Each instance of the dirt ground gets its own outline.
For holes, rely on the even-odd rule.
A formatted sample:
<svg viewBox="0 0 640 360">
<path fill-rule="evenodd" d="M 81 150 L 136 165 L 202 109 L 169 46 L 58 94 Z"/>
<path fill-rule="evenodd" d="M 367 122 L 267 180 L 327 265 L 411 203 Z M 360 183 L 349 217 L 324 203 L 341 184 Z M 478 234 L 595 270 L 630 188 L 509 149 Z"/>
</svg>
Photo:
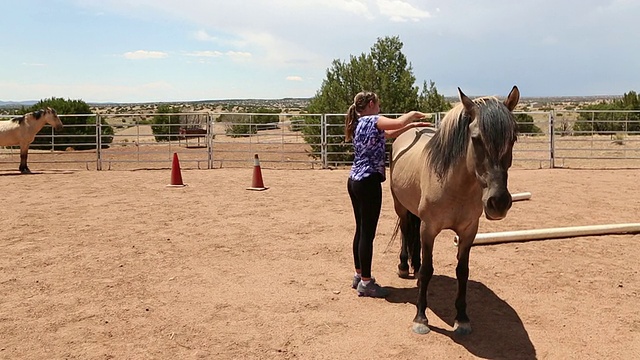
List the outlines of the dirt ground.
<svg viewBox="0 0 640 360">
<path fill-rule="evenodd" d="M 452 232 L 443 232 L 436 241 L 435 276 L 430 285 L 428 315 L 433 332 L 422 336 L 411 332 L 417 290 L 415 281 L 397 278 L 398 241 L 388 247 L 395 222 L 387 181 L 375 248 L 373 273 L 381 284 L 392 290 L 388 299 L 359 298 L 350 287 L 352 268 L 351 243 L 354 223 L 346 189 L 347 170 L 262 170 L 267 191 L 249 191 L 253 169 L 182 170 L 185 188 L 167 188 L 171 170 L 122 171 L 42 170 L 32 166 L 35 175 L 19 176 L 16 170 L 0 171 L 2 202 L 0 215 L 0 359 L 474 359 L 640 359 L 640 235 L 609 235 L 479 246 L 472 250 L 468 305 L 474 333 L 465 337 L 454 336 L 455 250 Z M 498 222 L 481 221 L 480 232 L 638 222 L 640 211 L 637 170 L 596 171 L 580 170 L 514 170 L 510 172 L 510 192 L 532 192 L 532 200 L 516 202 L 506 219 Z"/>
</svg>

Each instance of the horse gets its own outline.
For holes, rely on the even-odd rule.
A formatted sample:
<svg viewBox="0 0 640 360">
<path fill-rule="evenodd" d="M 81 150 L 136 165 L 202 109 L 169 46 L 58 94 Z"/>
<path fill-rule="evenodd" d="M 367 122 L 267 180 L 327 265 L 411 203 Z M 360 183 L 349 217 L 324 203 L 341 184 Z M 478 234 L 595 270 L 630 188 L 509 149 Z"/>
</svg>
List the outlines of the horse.
<svg viewBox="0 0 640 360">
<path fill-rule="evenodd" d="M 469 272 L 470 249 L 478 230 L 479 220 L 483 212 L 488 220 L 499 220 L 505 217 L 511 206 L 512 199 L 507 187 L 508 170 L 512 164 L 512 150 L 517 137 L 517 127 L 513 111 L 521 95 L 515 85 L 503 103 L 495 97 L 483 97 L 471 100 L 458 88 L 460 102 L 446 114 L 437 130 L 426 128 L 414 128 L 398 136 L 392 144 L 390 171 L 390 185 L 394 206 L 398 219 L 392 239 L 401 233 L 402 243 L 398 273 L 399 277 L 409 277 L 409 255 L 418 282 L 417 313 L 413 321 L 412 329 L 415 333 L 425 334 L 430 331 L 426 314 L 428 285 L 434 271 L 432 255 L 435 237 L 444 229 L 453 230 L 458 236 L 456 277 L 457 281 L 457 293 L 455 301 L 456 315 L 453 329 L 455 334 L 464 335 L 471 333 L 471 324 L 466 312 L 466 295 Z"/>
<path fill-rule="evenodd" d="M 14 118 L 10 120 L 0 121 L 0 146 L 20 146 L 20 162 L 19 171 L 23 174 L 30 174 L 31 172 L 27 165 L 28 150 L 29 146 L 33 141 L 37 133 L 43 128 L 45 124 L 49 124 L 58 131 L 62 130 L 63 125 L 54 109 L 47 107 L 47 108 L 28 113 L 23 116 Z"/>
</svg>

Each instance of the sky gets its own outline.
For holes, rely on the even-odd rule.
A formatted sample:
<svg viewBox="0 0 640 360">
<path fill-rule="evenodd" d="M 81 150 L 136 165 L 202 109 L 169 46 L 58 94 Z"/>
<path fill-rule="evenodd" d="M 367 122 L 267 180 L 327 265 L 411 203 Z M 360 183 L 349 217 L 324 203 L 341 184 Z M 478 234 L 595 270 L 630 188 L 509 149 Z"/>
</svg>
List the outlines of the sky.
<svg viewBox="0 0 640 360">
<path fill-rule="evenodd" d="M 456 96 L 458 86 L 469 96 L 507 95 L 513 85 L 517 85 L 523 97 L 621 95 L 632 90 L 640 93 L 640 0 L 268 0 L 3 0 L 0 36 L 0 101 L 26 101 L 57 97 L 95 102 L 160 102 L 241 99 L 307 98 L 316 95 L 333 60 L 348 61 L 350 57 L 370 52 L 377 39 L 397 35 L 403 44 L 402 51 L 411 65 L 417 86 L 432 79 L 441 95 Z"/>
</svg>

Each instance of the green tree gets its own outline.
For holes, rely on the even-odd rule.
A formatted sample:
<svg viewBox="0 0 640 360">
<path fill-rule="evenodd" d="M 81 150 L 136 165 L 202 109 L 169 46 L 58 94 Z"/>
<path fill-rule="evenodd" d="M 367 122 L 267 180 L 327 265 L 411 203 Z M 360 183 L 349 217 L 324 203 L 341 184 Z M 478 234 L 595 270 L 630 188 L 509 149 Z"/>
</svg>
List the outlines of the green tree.
<svg viewBox="0 0 640 360">
<path fill-rule="evenodd" d="M 235 113 L 223 114 L 216 119 L 217 122 L 226 122 L 225 134 L 226 134 L 232 137 L 246 137 L 256 133 L 261 130 L 277 129 L 278 127 L 280 110 L 261 107 L 245 109 L 249 112 L 247 113 Z"/>
<path fill-rule="evenodd" d="M 251 136 L 253 134 L 257 134 L 257 126 L 251 126 L 251 121 L 250 116 L 246 114 L 241 114 L 232 113 L 228 114 L 222 114 L 216 121 L 227 123 L 225 127 L 225 134 L 234 138 Z"/>
<path fill-rule="evenodd" d="M 451 109 L 452 105 L 445 99 L 444 95 L 439 94 L 434 81 L 430 80 L 428 84 L 424 80 L 422 89 L 418 99 L 419 104 L 418 108 L 423 112 L 428 113 L 438 113 L 445 112 Z"/>
<path fill-rule="evenodd" d="M 515 115 L 517 125 L 517 129 L 518 133 L 522 134 L 531 135 L 536 135 L 544 133 L 537 125 L 535 125 L 533 117 L 531 115 L 523 113 L 519 113 Z"/>
<path fill-rule="evenodd" d="M 161 104 L 158 108 L 152 120 L 152 131 L 157 142 L 172 141 L 177 141 L 180 123 L 180 116 L 176 114 L 182 110 L 180 108 L 166 104 Z"/>
<path fill-rule="evenodd" d="M 378 38 L 368 54 L 364 53 L 358 56 L 350 56 L 349 61 L 334 60 L 328 70 L 320 88 L 310 102 L 308 109 L 308 113 L 333 113 L 344 114 L 352 103 L 355 95 L 361 91 L 372 91 L 378 94 L 380 98 L 382 111 L 387 114 L 400 113 L 416 109 L 418 104 L 418 88 L 414 86 L 415 80 L 411 67 L 402 51 L 403 44 L 397 37 Z M 352 161 L 352 155 L 344 155 L 352 146 L 344 143 L 344 116 L 327 116 L 326 120 L 328 124 L 327 137 L 328 161 Z M 317 117 L 306 117 L 307 122 L 302 128 L 305 139 L 311 146 L 313 157 L 320 153 L 321 132 L 320 123 L 321 119 Z"/>
<path fill-rule="evenodd" d="M 629 93 L 625 93 L 622 97 L 611 102 L 603 101 L 597 104 L 585 106 L 582 110 L 592 110 L 592 112 L 581 112 L 576 122 L 573 126 L 574 133 L 578 135 L 590 135 L 593 133 L 598 134 L 609 135 L 616 132 L 635 131 L 640 131 L 640 112 L 613 112 L 616 110 L 640 110 L 640 98 L 635 91 L 630 91 Z"/>
<path fill-rule="evenodd" d="M 37 136 L 31 146 L 35 148 L 45 148 L 50 149 L 54 141 L 53 148 L 56 150 L 64 150 L 70 147 L 79 150 L 95 149 L 97 147 L 96 130 L 96 116 L 92 116 L 91 110 L 88 104 L 81 100 L 75 100 L 51 97 L 51 98 L 42 100 L 25 110 L 29 112 L 48 107 L 54 108 L 59 115 L 64 115 L 77 114 L 80 116 L 60 116 L 65 128 L 61 131 L 56 133 L 55 139 L 49 136 Z M 101 120 L 101 139 L 102 148 L 108 148 L 112 141 L 114 132 L 112 127 L 107 124 L 105 120 Z M 47 135 L 51 134 L 51 128 L 47 126 L 38 133 L 42 135 Z"/>
<path fill-rule="evenodd" d="M 620 106 L 627 110 L 640 110 L 640 96 L 634 91 L 630 91 L 629 93 L 625 93 L 622 98 L 619 102 L 619 106 Z"/>
<path fill-rule="evenodd" d="M 272 109 L 263 107 L 259 107 L 254 109 L 249 109 L 249 112 L 256 114 L 251 116 L 251 124 L 254 124 L 256 128 L 256 131 L 265 130 L 276 129 L 278 128 L 280 109 Z"/>
<path fill-rule="evenodd" d="M 378 40 L 371 49 L 371 53 L 377 76 L 375 77 L 378 81 L 373 91 L 377 93 L 381 100 L 381 106 L 385 113 L 403 113 L 412 110 L 416 110 L 418 105 L 418 88 L 414 86 L 416 79 L 412 71 L 412 65 L 407 61 L 406 57 L 402 52 L 403 44 L 397 36 L 395 37 L 386 37 Z"/>
</svg>

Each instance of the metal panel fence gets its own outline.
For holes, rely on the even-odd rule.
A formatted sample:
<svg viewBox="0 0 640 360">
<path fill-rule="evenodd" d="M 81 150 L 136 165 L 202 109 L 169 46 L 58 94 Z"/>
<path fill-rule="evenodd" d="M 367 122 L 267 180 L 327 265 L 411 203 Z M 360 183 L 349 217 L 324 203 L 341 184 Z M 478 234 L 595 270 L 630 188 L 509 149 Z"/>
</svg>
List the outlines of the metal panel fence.
<svg viewBox="0 0 640 360">
<path fill-rule="evenodd" d="M 351 145 L 343 142 L 344 114 L 286 114 L 194 112 L 169 114 L 112 114 L 61 115 L 61 119 L 68 130 L 59 135 L 47 125 L 36 137 L 47 144 L 34 145 L 29 151 L 29 162 L 33 170 L 47 169 L 127 170 L 136 169 L 170 169 L 174 152 L 178 154 L 182 168 L 210 169 L 224 167 L 252 167 L 254 154 L 259 154 L 262 166 L 269 168 L 298 169 L 348 167 L 351 161 Z M 520 133 L 514 149 L 514 168 L 547 168 L 560 167 L 583 168 L 640 168 L 640 112 L 636 111 L 555 111 L 516 112 Z M 17 170 L 19 161 L 19 146 L 0 148 L 0 170 Z M 428 115 L 434 124 L 438 124 L 445 114 L 436 113 Z M 87 117 L 81 124 L 70 121 L 81 116 Z M 154 122 L 157 116 L 165 116 L 163 123 Z M 11 116 L 0 116 L 0 120 L 8 120 Z M 113 132 L 105 132 L 108 126 Z"/>
</svg>

